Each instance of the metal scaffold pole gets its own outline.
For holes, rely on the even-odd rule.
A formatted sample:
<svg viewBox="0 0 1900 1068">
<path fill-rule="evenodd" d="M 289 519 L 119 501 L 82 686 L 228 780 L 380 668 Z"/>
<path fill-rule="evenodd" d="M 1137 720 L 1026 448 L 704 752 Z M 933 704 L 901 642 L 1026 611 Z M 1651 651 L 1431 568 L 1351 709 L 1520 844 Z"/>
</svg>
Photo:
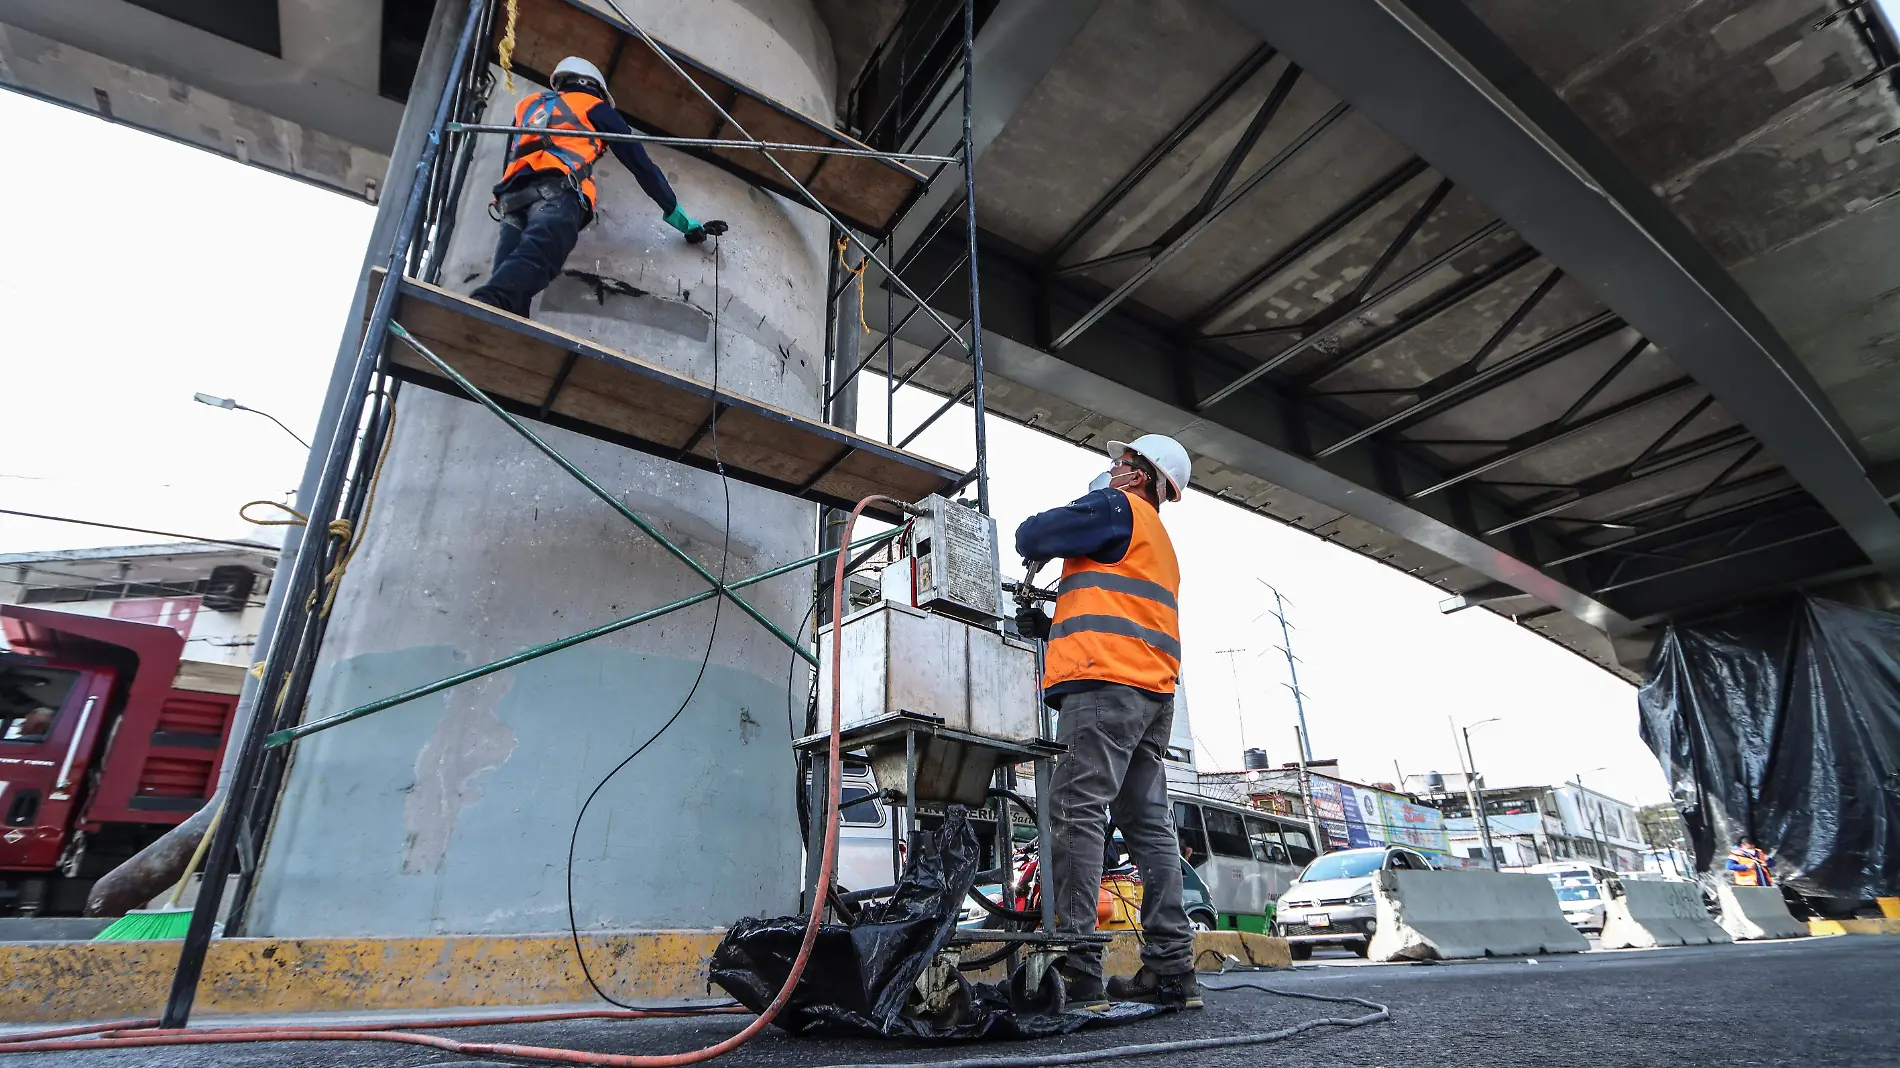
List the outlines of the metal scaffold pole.
<svg viewBox="0 0 1900 1068">
<path fill-rule="evenodd" d="M 379 292 L 359 344 L 314 499 L 306 508 L 312 534 L 301 541 L 290 571 L 283 604 L 287 606 L 271 636 L 256 705 L 241 747 L 227 802 L 235 816 L 242 812 L 258 779 L 264 755 L 264 736 L 282 705 L 296 674 L 308 674 L 301 662 L 320 619 L 314 604 L 331 540 L 322 535 L 343 500 L 352 455 L 360 455 L 357 438 L 374 375 L 387 342 L 386 332 L 398 288 L 387 284 Z M 163 1015 L 163 1026 L 176 1029 L 188 1023 L 226 881 L 233 870 L 241 818 L 220 821 L 206 855 L 200 895 L 183 943 Z M 486 0 L 469 0 L 450 70 L 384 263 L 390 277 L 401 275 L 425 208 L 425 202 L 463 72 L 476 49 L 477 32 L 487 8 Z"/>
<path fill-rule="evenodd" d="M 973 377 L 972 403 L 974 412 L 975 464 L 978 509 L 987 515 L 990 509 L 989 484 L 987 464 L 986 408 L 978 261 L 978 236 L 975 195 L 973 115 L 975 0 L 965 0 L 963 16 L 963 65 L 962 164 L 964 172 L 966 225 L 968 246 L 970 355 Z"/>
</svg>

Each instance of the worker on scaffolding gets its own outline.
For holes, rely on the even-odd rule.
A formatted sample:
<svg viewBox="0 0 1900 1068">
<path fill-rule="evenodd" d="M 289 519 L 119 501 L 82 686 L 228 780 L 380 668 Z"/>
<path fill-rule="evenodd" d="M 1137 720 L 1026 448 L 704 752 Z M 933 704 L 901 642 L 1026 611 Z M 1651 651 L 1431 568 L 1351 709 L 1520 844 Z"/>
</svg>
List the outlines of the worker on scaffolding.
<svg viewBox="0 0 1900 1068">
<path fill-rule="evenodd" d="M 1104 988 L 1100 946 L 1070 950 L 1059 965 L 1071 1005 L 1101 1005 L 1109 998 L 1199 1009 L 1203 1001 L 1193 966 L 1193 935 L 1183 907 L 1179 842 L 1171 820 L 1164 760 L 1171 733 L 1180 654 L 1177 602 L 1179 567 L 1158 506 L 1179 500 L 1191 474 L 1188 453 L 1172 438 L 1151 433 L 1130 442 L 1109 441 L 1109 486 L 1024 521 L 1016 532 L 1016 549 L 1026 561 L 1064 560 L 1052 622 L 1031 602 L 1023 603 L 1016 620 L 1020 632 L 1045 640 L 1044 698 L 1058 713 L 1058 738 L 1068 748 L 1056 765 L 1049 807 L 1052 836 L 1045 858 L 1060 933 L 1087 935 L 1095 931 L 1108 818 L 1111 814 L 1143 879 L 1141 967 L 1133 977 L 1115 977 Z"/>
<path fill-rule="evenodd" d="M 471 294 L 472 298 L 524 317 L 529 314 L 531 301 L 559 274 L 582 229 L 592 220 L 598 198 L 592 169 L 609 148 L 661 210 L 666 221 L 694 245 L 725 231 L 725 223 L 715 220 L 702 225 L 685 213 L 666 178 L 638 142 L 607 142 L 583 136 L 560 136 L 559 129 L 626 135 L 633 132 L 611 102 L 601 71 L 588 60 L 571 56 L 560 61 L 551 78 L 552 89 L 524 98 L 516 108 L 514 126 L 547 129 L 547 133 L 511 134 L 501 182 L 495 186 L 491 212 L 502 222 L 490 278 Z"/>
</svg>

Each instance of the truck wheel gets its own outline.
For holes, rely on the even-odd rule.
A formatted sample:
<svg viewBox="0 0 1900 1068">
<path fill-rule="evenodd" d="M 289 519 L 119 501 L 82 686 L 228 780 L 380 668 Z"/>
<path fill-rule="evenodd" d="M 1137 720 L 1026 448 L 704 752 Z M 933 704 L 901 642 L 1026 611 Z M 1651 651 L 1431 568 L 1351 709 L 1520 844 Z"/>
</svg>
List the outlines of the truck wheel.
<svg viewBox="0 0 1900 1068">
<path fill-rule="evenodd" d="M 1310 959 L 1312 955 L 1312 945 L 1304 943 L 1289 943 L 1290 954 L 1292 959 L 1298 961 L 1305 961 Z"/>
<path fill-rule="evenodd" d="M 1189 913 L 1189 920 L 1191 929 L 1196 932 L 1214 931 L 1218 929 L 1218 922 L 1212 914 L 1201 912 Z"/>
</svg>

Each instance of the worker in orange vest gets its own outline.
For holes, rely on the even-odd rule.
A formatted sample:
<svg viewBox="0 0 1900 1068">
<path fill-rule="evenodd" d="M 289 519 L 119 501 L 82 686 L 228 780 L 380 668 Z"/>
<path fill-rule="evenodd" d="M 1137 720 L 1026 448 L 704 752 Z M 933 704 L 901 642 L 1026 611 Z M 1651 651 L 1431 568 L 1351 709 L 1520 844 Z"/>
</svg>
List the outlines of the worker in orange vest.
<svg viewBox="0 0 1900 1068">
<path fill-rule="evenodd" d="M 634 132 L 613 105 L 600 70 L 588 60 L 570 56 L 555 66 L 550 90 L 524 98 L 516 108 L 514 126 L 544 129 L 549 132 L 510 135 L 502 180 L 495 186 L 492 213 L 502 222 L 490 278 L 470 295 L 474 299 L 525 317 L 533 299 L 559 274 L 582 229 L 592 220 L 598 199 L 593 167 L 609 150 L 627 167 L 670 224 L 694 245 L 727 229 L 722 221 L 697 222 L 685 213 L 666 178 L 638 142 L 607 142 L 582 136 L 560 136 L 561 129 L 626 135 Z"/>
<path fill-rule="evenodd" d="M 1725 867 L 1732 873 L 1734 886 L 1775 886 L 1772 874 L 1773 862 L 1766 852 L 1757 846 L 1752 837 L 1743 835 L 1730 853 Z"/>
<path fill-rule="evenodd" d="M 1133 977 L 1115 977 L 1104 987 L 1100 947 L 1071 949 L 1057 966 L 1072 1006 L 1095 1007 L 1111 998 L 1199 1008 L 1203 998 L 1194 974 L 1192 931 L 1184 911 L 1178 837 L 1172 824 L 1164 760 L 1170 738 L 1181 652 L 1177 602 L 1180 567 L 1158 510 L 1163 503 L 1178 501 L 1191 476 L 1189 455 L 1177 441 L 1154 433 L 1130 442 L 1109 441 L 1109 486 L 1024 521 L 1016 532 L 1016 548 L 1026 562 L 1064 560 L 1052 621 L 1031 602 L 1024 603 L 1016 618 L 1019 632 L 1044 640 L 1044 700 L 1058 712 L 1058 739 L 1068 748 L 1056 763 L 1049 805 L 1052 840 L 1044 847 L 1058 928 L 1063 934 L 1087 935 L 1096 929 L 1106 830 L 1110 814 L 1142 876 L 1142 965 Z"/>
</svg>

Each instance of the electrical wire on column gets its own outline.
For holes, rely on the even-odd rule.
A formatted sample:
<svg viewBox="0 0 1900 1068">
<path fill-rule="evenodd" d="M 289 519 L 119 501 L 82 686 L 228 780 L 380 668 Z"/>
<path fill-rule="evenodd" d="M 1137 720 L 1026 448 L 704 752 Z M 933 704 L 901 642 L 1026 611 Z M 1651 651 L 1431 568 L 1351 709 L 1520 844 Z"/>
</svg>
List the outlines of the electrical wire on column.
<svg viewBox="0 0 1900 1068">
<path fill-rule="evenodd" d="M 573 823 L 567 855 L 565 878 L 566 904 L 574 953 L 589 986 L 604 1000 L 623 1009 L 640 1008 L 614 998 L 603 989 L 591 972 L 579 935 L 574 903 L 574 864 L 579 832 L 589 807 L 610 781 L 664 735 L 681 717 L 696 695 L 708 669 L 716 638 L 724 597 L 715 597 L 713 617 L 701 662 L 691 685 L 677 708 L 657 730 L 601 778 L 587 795 Z M 718 425 L 719 410 L 715 404 L 709 427 L 713 462 L 721 483 L 725 512 L 718 583 L 722 588 L 727 581 L 732 523 L 730 480 L 721 461 Z M 712 317 L 712 394 L 718 397 L 720 360 L 720 320 L 723 301 L 721 237 L 713 236 L 715 286 Z"/>
</svg>

